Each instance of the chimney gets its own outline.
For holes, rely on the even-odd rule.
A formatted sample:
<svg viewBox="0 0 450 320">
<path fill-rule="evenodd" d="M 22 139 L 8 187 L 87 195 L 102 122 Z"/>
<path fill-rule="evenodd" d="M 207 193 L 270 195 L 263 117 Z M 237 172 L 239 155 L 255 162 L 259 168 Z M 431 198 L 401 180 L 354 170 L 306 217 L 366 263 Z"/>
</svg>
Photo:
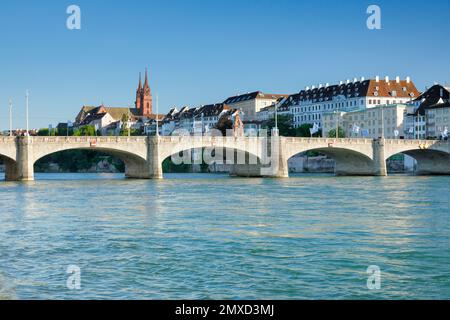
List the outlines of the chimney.
<svg viewBox="0 0 450 320">
<path fill-rule="evenodd" d="M 407 77 L 406 78 L 406 82 L 409 84 L 411 81 L 409 76 Z"/>
<path fill-rule="evenodd" d="M 385 78 L 385 82 L 389 84 L 389 76 L 386 76 Z"/>
<path fill-rule="evenodd" d="M 311 88 L 314 89 L 315 89 L 315 85 L 312 85 Z"/>
<path fill-rule="evenodd" d="M 350 80 L 348 78 L 346 82 L 348 85 L 350 82 Z"/>
<path fill-rule="evenodd" d="M 400 78 L 398 75 L 396 78 L 396 83 L 399 84 L 400 82 Z"/>
<path fill-rule="evenodd" d="M 361 77 L 361 82 L 365 81 L 365 78 L 363 77 Z"/>
<path fill-rule="evenodd" d="M 355 83 L 359 80 L 357 78 L 354 78 L 353 82 Z"/>
<path fill-rule="evenodd" d="M 310 90 L 310 87 L 308 86 L 306 86 L 306 91 Z"/>
<path fill-rule="evenodd" d="M 324 86 L 329 87 L 329 83 L 325 83 L 327 84 Z"/>
<path fill-rule="evenodd" d="M 379 76 L 376 76 L 375 79 L 376 82 L 379 82 L 380 79 Z"/>
<path fill-rule="evenodd" d="M 343 81 L 340 81 L 339 84 L 342 85 L 343 83 Z"/>
<path fill-rule="evenodd" d="M 324 86 L 321 84 L 319 84 L 319 88 L 322 88 Z"/>
</svg>

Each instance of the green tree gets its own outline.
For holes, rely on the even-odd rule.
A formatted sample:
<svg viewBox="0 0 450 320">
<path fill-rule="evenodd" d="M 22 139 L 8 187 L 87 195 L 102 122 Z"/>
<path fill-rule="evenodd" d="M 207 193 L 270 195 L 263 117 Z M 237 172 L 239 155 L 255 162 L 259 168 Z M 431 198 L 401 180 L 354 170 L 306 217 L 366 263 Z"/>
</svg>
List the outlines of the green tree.
<svg viewBox="0 0 450 320">
<path fill-rule="evenodd" d="M 130 130 L 130 137 L 131 136 L 138 136 L 142 135 L 142 134 L 141 130 L 135 129 L 129 129 L 131 130 L 126 129 L 122 128 L 120 131 L 119 135 L 122 136 L 128 136 Z"/>
<path fill-rule="evenodd" d="M 339 127 L 338 128 L 338 138 L 343 138 L 347 137 L 345 136 L 345 132 L 343 128 Z M 333 129 L 328 132 L 328 137 L 331 138 L 336 138 L 336 129 Z"/>
<path fill-rule="evenodd" d="M 75 130 L 73 134 L 75 136 L 94 136 L 96 135 L 96 131 L 94 126 L 90 125 L 84 125 L 86 126 L 82 126 Z"/>
<path fill-rule="evenodd" d="M 313 128 L 313 124 L 303 124 L 299 127 L 294 129 L 294 136 L 297 137 L 311 137 L 311 134 L 310 129 Z M 322 135 L 322 129 L 318 129 L 320 130 L 312 136 L 314 137 L 321 137 Z"/>
<path fill-rule="evenodd" d="M 40 130 L 39 128 L 37 135 L 40 136 L 49 136 L 49 129 L 47 128 L 41 128 Z"/>
<path fill-rule="evenodd" d="M 277 119 L 277 123 L 280 137 L 281 136 L 294 136 L 295 133 L 295 129 L 293 127 L 293 116 L 291 115 L 278 115 Z M 270 135 L 270 132 L 271 134 L 273 128 L 275 128 L 275 118 L 271 118 L 263 123 L 262 127 L 268 130 Z"/>
</svg>

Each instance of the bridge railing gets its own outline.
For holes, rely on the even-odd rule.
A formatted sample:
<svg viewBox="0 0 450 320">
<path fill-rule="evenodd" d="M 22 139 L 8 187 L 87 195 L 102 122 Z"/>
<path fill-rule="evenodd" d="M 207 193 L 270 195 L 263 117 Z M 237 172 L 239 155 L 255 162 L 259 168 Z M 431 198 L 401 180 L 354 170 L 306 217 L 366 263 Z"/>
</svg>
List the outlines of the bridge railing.
<svg viewBox="0 0 450 320">
<path fill-rule="evenodd" d="M 33 142 L 52 143 L 89 143 L 94 141 L 97 143 L 116 143 L 120 142 L 124 143 L 129 142 L 145 142 L 147 138 L 143 136 L 134 136 L 130 137 L 118 136 L 71 136 L 67 137 L 59 136 L 44 136 L 40 137 L 33 137 Z"/>
<path fill-rule="evenodd" d="M 185 143 L 190 141 L 194 142 L 213 143 L 229 143 L 246 141 L 247 142 L 256 142 L 262 138 L 256 137 L 239 137 L 217 136 L 160 136 L 159 139 L 160 142 L 171 143 Z"/>
<path fill-rule="evenodd" d="M 324 138 L 292 137 L 284 137 L 285 141 L 295 143 L 303 143 L 307 144 L 312 143 L 322 143 L 327 144 L 331 143 L 350 144 L 367 144 L 372 142 L 373 140 L 372 139 L 356 138 Z"/>
<path fill-rule="evenodd" d="M 444 143 L 448 143 L 448 141 L 436 140 L 423 140 L 415 139 L 385 139 L 385 144 L 396 145 L 431 145 Z"/>
<path fill-rule="evenodd" d="M 11 143 L 15 141 L 16 139 L 16 137 L 12 136 L 14 137 L 8 136 L 0 136 L 0 143 Z"/>
</svg>

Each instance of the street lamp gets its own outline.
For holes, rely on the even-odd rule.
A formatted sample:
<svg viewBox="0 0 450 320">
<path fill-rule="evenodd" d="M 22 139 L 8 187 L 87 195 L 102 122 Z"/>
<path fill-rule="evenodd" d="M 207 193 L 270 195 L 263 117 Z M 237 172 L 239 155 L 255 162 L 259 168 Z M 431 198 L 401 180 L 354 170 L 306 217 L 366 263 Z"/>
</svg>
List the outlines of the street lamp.
<svg viewBox="0 0 450 320">
<path fill-rule="evenodd" d="M 13 136 L 12 121 L 12 110 L 13 104 L 12 106 L 12 101 L 10 98 L 9 103 L 9 120 L 10 134 L 11 138 Z"/>
<path fill-rule="evenodd" d="M 26 90 L 26 136 L 29 136 L 29 92 L 30 91 Z"/>
<path fill-rule="evenodd" d="M 158 117 L 159 113 L 159 97 L 157 93 L 156 98 L 156 135 L 158 138 L 159 134 L 159 121 Z"/>
<path fill-rule="evenodd" d="M 275 102 L 275 130 L 277 137 L 278 135 L 278 118 L 277 105 Z"/>
<path fill-rule="evenodd" d="M 339 110 L 336 110 L 336 139 L 340 138 L 339 137 L 338 132 L 339 134 Z"/>
</svg>

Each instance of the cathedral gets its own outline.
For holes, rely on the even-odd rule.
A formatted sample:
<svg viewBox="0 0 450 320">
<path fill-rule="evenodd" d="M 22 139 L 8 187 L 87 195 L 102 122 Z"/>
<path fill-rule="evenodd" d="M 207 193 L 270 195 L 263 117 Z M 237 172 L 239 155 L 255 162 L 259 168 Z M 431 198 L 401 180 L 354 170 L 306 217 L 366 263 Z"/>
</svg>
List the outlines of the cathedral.
<svg viewBox="0 0 450 320">
<path fill-rule="evenodd" d="M 139 115 L 145 117 L 149 117 L 153 115 L 152 102 L 152 97 L 148 79 L 147 69 L 145 72 L 145 79 L 144 84 L 142 87 L 141 74 L 139 76 L 139 82 L 136 94 L 135 108 L 137 109 Z"/>
</svg>

